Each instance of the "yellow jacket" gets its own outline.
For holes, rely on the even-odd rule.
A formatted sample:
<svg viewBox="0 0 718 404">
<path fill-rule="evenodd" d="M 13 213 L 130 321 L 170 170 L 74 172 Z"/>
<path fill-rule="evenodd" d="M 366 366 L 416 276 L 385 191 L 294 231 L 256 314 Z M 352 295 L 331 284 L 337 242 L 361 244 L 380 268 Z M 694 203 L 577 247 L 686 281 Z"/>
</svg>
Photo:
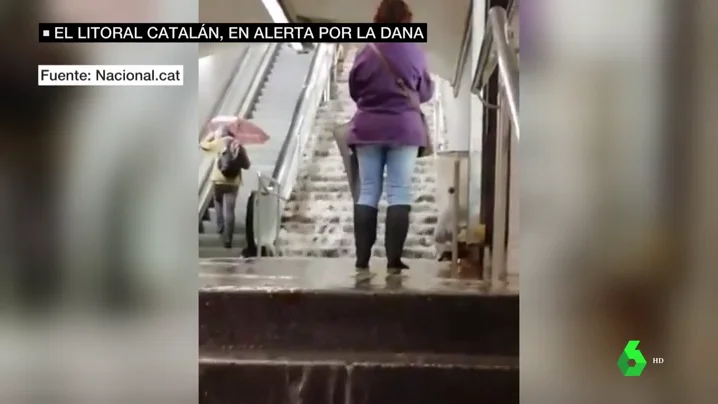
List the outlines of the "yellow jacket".
<svg viewBox="0 0 718 404">
<path fill-rule="evenodd" d="M 200 148 L 215 158 L 223 151 L 224 143 L 221 137 L 211 134 L 200 142 Z M 242 181 L 241 175 L 235 178 L 226 178 L 218 168 L 215 160 L 212 164 L 211 182 L 221 184 L 235 185 L 237 186 L 241 185 Z M 246 153 L 243 147 L 240 152 Z"/>
</svg>

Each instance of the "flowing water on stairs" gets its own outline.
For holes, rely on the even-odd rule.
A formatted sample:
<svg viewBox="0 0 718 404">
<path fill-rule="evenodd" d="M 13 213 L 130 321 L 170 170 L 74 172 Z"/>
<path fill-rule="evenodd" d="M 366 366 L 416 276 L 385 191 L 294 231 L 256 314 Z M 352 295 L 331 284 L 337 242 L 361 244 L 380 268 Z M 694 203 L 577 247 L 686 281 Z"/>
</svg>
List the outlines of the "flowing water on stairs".
<svg viewBox="0 0 718 404">
<path fill-rule="evenodd" d="M 297 182 L 283 214 L 278 244 L 279 254 L 283 256 L 328 257 L 351 257 L 354 253 L 353 220 L 353 203 L 341 157 L 333 139 L 332 130 L 337 124 L 349 121 L 356 108 L 349 95 L 347 80 L 349 71 L 353 62 L 356 49 L 347 49 L 346 56 L 340 65 L 337 83 L 333 83 L 332 93 L 337 96 L 322 106 L 317 116 L 314 130 L 305 153 Z M 435 200 L 436 188 L 436 172 L 433 158 L 418 159 L 413 180 L 414 201 L 410 229 L 405 246 L 405 258 L 433 259 L 435 255 L 433 239 L 434 226 L 437 220 L 437 212 Z M 379 207 L 379 226 L 373 256 L 384 257 L 384 218 L 386 210 L 386 202 L 383 197 Z M 423 106 L 430 128 L 435 117 L 435 100 Z"/>
</svg>

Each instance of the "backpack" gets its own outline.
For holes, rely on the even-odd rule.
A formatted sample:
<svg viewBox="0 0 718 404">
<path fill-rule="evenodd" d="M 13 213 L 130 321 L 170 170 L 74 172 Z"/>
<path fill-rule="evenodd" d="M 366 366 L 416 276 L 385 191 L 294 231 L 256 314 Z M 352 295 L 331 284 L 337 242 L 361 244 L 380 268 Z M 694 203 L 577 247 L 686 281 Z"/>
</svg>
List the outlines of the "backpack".
<svg viewBox="0 0 718 404">
<path fill-rule="evenodd" d="M 249 168 L 248 159 L 243 146 L 236 140 L 230 137 L 225 137 L 222 139 L 223 143 L 223 147 L 218 156 L 217 161 L 217 167 L 224 177 L 228 179 L 235 179 L 241 175 L 241 170 Z"/>
</svg>

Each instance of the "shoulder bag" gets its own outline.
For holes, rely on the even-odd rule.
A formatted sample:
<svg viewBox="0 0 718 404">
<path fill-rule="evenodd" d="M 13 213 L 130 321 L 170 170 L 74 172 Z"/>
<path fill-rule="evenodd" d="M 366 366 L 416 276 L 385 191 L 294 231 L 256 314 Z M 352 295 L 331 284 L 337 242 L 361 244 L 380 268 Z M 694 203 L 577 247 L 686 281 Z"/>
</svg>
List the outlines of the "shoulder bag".
<svg viewBox="0 0 718 404">
<path fill-rule="evenodd" d="M 385 69 L 394 77 L 398 86 L 413 107 L 420 115 L 423 123 L 426 147 L 419 147 L 418 158 L 432 156 L 434 153 L 433 139 L 428 125 L 426 117 L 422 110 L 421 110 L 418 93 L 409 87 L 394 68 L 388 61 L 377 47 L 373 44 L 369 44 L 369 45 L 377 55 Z"/>
</svg>

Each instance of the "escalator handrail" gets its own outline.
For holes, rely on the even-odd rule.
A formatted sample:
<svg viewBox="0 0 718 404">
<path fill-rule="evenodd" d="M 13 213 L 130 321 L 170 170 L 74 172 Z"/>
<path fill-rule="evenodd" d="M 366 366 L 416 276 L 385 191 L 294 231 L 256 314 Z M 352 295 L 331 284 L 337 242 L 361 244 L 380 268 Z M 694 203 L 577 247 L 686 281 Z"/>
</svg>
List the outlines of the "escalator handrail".
<svg viewBox="0 0 718 404">
<path fill-rule="evenodd" d="M 269 73 L 272 62 L 276 56 L 280 48 L 280 44 L 273 43 L 268 45 L 255 73 L 252 77 L 252 82 L 249 87 L 247 92 L 243 97 L 241 102 L 235 111 L 237 116 L 247 116 L 251 110 L 259 96 L 262 84 L 266 79 Z M 198 213 L 200 223 L 210 205 L 211 193 L 211 183 L 210 178 L 214 163 L 215 158 L 211 156 L 207 156 L 213 163 L 204 165 L 206 171 L 203 174 L 203 179 L 200 184 L 199 190 Z M 222 100 L 222 106 L 229 100 Z M 204 166 L 200 163 L 200 169 Z"/>
<path fill-rule="evenodd" d="M 490 9 L 488 15 L 487 27 L 482 44 L 472 87 L 473 92 L 480 93 L 497 67 L 500 79 L 504 86 L 512 125 L 515 135 L 520 139 L 519 122 L 519 74 L 518 59 L 514 51 L 510 49 L 507 33 L 508 24 L 507 13 L 505 9 L 497 6 Z"/>
</svg>

